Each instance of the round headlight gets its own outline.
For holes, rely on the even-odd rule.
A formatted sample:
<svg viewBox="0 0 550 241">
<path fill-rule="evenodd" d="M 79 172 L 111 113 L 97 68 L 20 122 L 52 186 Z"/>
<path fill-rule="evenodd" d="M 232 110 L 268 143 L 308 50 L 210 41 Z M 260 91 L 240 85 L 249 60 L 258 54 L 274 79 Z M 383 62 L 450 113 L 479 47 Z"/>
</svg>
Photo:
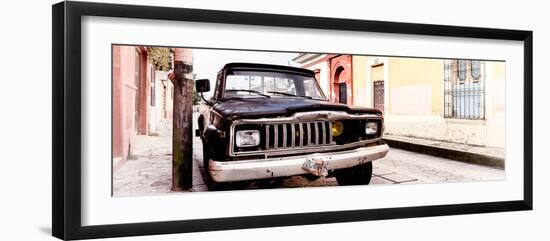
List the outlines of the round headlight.
<svg viewBox="0 0 550 241">
<path fill-rule="evenodd" d="M 339 136 L 343 133 L 344 127 L 343 123 L 340 121 L 334 121 L 336 122 L 332 122 L 332 136 Z"/>
<path fill-rule="evenodd" d="M 378 123 L 376 122 L 367 122 L 365 128 L 365 134 L 368 135 L 373 135 L 377 134 L 378 130 Z"/>
</svg>

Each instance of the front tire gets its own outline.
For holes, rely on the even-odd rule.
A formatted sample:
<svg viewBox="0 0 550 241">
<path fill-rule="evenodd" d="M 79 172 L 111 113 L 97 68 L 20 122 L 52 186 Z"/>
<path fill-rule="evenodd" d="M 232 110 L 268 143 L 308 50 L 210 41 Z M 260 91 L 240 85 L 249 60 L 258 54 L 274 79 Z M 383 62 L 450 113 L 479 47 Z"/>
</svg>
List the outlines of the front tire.
<svg viewBox="0 0 550 241">
<path fill-rule="evenodd" d="M 210 155 L 210 153 L 207 147 L 205 142 L 203 140 L 202 144 L 203 162 L 203 166 L 207 173 L 208 173 L 208 166 Z M 206 174 L 208 175 L 210 174 Z"/>
<path fill-rule="evenodd" d="M 202 144 L 203 160 L 203 165 L 205 172 L 206 178 L 205 176 L 207 186 L 209 190 L 225 190 L 228 188 L 227 185 L 223 185 L 226 183 L 218 183 L 214 182 L 210 174 L 209 169 L 209 160 L 211 155 L 206 143 L 203 140 Z"/>
<path fill-rule="evenodd" d="M 356 166 L 349 168 L 335 170 L 335 174 L 338 184 L 342 186 L 353 185 L 369 185 L 372 175 L 372 161 L 364 164 Z"/>
</svg>

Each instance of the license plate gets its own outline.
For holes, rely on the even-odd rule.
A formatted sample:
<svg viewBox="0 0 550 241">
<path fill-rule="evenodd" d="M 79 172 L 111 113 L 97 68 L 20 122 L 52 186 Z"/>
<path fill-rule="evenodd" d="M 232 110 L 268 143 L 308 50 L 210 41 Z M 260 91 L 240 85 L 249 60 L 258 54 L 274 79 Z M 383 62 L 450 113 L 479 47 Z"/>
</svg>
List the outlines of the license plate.
<svg viewBox="0 0 550 241">
<path fill-rule="evenodd" d="M 326 162 L 321 159 L 315 158 L 310 158 L 305 161 L 302 167 L 302 168 L 315 175 L 318 176 L 326 177 L 328 175 L 327 164 Z"/>
</svg>

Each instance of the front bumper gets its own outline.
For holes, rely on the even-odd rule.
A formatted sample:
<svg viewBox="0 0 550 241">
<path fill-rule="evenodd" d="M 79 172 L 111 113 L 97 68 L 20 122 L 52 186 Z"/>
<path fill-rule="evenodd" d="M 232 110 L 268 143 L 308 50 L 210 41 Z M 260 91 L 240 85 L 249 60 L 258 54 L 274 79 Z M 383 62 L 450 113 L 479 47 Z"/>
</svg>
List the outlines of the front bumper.
<svg viewBox="0 0 550 241">
<path fill-rule="evenodd" d="M 208 169 L 214 182 L 224 182 L 248 180 L 263 179 L 278 177 L 285 177 L 310 173 L 301 166 L 309 159 L 313 158 L 325 161 L 328 170 L 347 168 L 362 164 L 381 158 L 385 157 L 389 150 L 388 144 L 381 144 L 376 146 L 362 147 L 351 150 L 333 152 L 315 153 L 306 155 L 263 159 L 236 161 L 219 162 L 212 160 L 209 161 Z"/>
</svg>

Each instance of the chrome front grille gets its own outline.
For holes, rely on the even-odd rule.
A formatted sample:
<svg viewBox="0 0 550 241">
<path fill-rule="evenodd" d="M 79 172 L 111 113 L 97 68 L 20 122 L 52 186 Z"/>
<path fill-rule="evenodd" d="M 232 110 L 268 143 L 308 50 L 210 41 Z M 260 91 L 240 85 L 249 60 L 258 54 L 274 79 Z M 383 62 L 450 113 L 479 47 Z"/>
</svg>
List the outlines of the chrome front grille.
<svg viewBox="0 0 550 241">
<path fill-rule="evenodd" d="M 292 123 L 270 124 L 264 124 L 265 150 L 280 149 L 286 149 L 302 147 L 311 147 L 328 145 L 332 144 L 331 128 L 332 128 L 330 121 L 317 121 L 313 122 Z"/>
<path fill-rule="evenodd" d="M 363 146 L 380 140 L 380 136 L 371 139 L 363 136 L 361 132 L 349 131 L 356 128 L 364 130 L 356 125 L 368 120 L 376 120 L 382 123 L 382 116 L 376 113 L 372 114 L 350 114 L 343 111 L 312 111 L 310 112 L 299 112 L 287 117 L 262 118 L 250 119 L 238 119 L 233 121 L 230 127 L 230 137 L 229 144 L 232 148 L 228 149 L 228 156 L 235 158 L 247 156 L 264 156 L 264 157 L 289 155 L 342 150 Z M 235 145 L 235 133 L 240 130 L 245 130 L 247 129 L 256 130 L 260 131 L 260 145 L 256 147 L 248 147 L 240 148 Z M 349 130 L 338 137 L 332 137 L 332 123 L 335 121 L 343 121 L 345 126 L 351 124 Z"/>
</svg>

